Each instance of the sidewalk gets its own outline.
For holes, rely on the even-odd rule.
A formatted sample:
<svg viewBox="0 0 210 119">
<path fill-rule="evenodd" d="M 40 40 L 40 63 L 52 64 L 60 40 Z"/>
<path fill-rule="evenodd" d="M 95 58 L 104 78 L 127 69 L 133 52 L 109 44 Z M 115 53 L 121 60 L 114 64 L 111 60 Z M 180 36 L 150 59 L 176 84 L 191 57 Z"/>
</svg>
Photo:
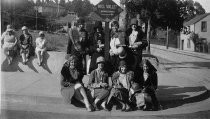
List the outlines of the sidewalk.
<svg viewBox="0 0 210 119">
<path fill-rule="evenodd" d="M 166 46 L 157 45 L 153 44 L 151 44 L 151 48 L 163 50 L 170 52 L 175 53 L 182 55 L 190 56 L 198 58 L 207 59 L 205 60 L 210 60 L 210 54 L 202 53 L 195 52 L 183 50 L 181 50 L 174 48 L 170 47 L 167 49 L 166 50 Z"/>
<path fill-rule="evenodd" d="M 88 112 L 83 108 L 77 108 L 71 105 L 64 104 L 63 99 L 60 94 L 60 85 L 59 74 L 60 66 L 64 61 L 65 53 L 49 52 L 49 61 L 47 62 L 49 69 L 52 73 L 47 71 L 41 67 L 38 67 L 34 58 L 31 62 L 31 64 L 36 71 L 29 68 L 32 68 L 18 62 L 17 66 L 25 72 L 22 72 L 18 70 L 12 71 L 2 72 L 2 87 L 3 91 L 2 100 L 2 108 L 4 111 L 11 110 L 19 112 L 23 112 L 23 114 L 33 113 L 38 114 L 43 114 L 50 119 L 51 115 L 59 115 L 65 119 L 70 117 L 73 118 L 77 117 L 78 118 L 130 118 L 132 119 L 146 116 L 157 115 L 164 118 L 164 115 L 181 114 L 191 113 L 201 111 L 209 110 L 210 103 L 209 99 L 210 95 L 208 90 L 204 84 L 205 83 L 198 82 L 201 80 L 192 80 L 193 76 L 190 77 L 187 75 L 178 74 L 181 72 L 158 71 L 159 86 L 157 92 L 157 96 L 159 100 L 161 105 L 163 106 L 163 110 L 157 111 L 133 111 L 128 113 L 119 111 L 114 109 L 110 112 L 101 111 L 93 112 Z M 175 60 L 180 61 L 192 59 L 192 56 L 186 56 L 184 57 L 178 53 L 175 52 L 167 53 L 166 50 L 156 50 L 152 47 L 151 51 L 155 55 L 159 54 L 159 57 L 168 59 L 173 60 L 175 55 Z M 84 76 L 83 83 L 87 83 L 88 79 L 88 76 Z M 24 118 L 32 118 L 31 115 L 28 115 Z M 201 58 L 196 58 L 195 57 L 196 61 L 200 61 Z"/>
</svg>

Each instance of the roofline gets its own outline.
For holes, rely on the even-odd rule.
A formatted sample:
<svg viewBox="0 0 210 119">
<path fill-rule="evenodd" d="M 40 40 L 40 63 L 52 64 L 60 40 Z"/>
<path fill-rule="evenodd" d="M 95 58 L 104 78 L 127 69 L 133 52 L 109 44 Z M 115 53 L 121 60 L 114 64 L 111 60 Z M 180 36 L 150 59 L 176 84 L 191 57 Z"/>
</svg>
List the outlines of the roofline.
<svg viewBox="0 0 210 119">
<path fill-rule="evenodd" d="M 194 25 L 198 22 L 200 21 L 209 15 L 210 15 L 210 13 L 205 13 L 206 15 L 194 23 L 189 25 L 184 25 L 184 24 L 183 22 L 183 26 L 187 26 Z M 186 23 L 195 18 L 196 17 L 198 16 L 195 16 L 195 17 L 186 22 Z"/>
</svg>

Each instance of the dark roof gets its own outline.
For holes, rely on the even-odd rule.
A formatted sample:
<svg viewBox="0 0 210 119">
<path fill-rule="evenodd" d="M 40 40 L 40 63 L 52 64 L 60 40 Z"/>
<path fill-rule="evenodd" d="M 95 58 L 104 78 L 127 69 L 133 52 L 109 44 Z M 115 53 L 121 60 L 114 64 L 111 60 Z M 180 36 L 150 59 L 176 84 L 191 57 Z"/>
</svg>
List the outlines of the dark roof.
<svg viewBox="0 0 210 119">
<path fill-rule="evenodd" d="M 63 6 L 59 5 L 52 1 L 47 2 L 49 3 L 45 2 L 39 6 L 48 7 L 52 7 L 57 8 L 59 6 L 60 9 L 65 9 Z"/>
<path fill-rule="evenodd" d="M 69 23 L 76 20 L 76 17 L 69 14 L 68 14 L 64 17 L 62 17 L 58 20 L 56 20 L 56 23 L 65 23 L 69 22 Z"/>
<path fill-rule="evenodd" d="M 90 20 L 97 21 L 103 21 L 103 20 L 99 15 L 94 12 L 91 12 L 88 17 Z"/>
<path fill-rule="evenodd" d="M 195 17 L 188 21 L 183 23 L 184 26 L 189 26 L 196 23 L 207 16 L 210 15 L 210 13 L 205 13 L 207 14 L 203 14 L 195 16 Z"/>
</svg>

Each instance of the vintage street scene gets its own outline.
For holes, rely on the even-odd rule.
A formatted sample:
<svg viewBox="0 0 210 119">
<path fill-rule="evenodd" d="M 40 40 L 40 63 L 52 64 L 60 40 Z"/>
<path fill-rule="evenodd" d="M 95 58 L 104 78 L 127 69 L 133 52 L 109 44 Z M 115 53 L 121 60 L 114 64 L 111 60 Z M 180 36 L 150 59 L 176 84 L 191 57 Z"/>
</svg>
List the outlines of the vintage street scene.
<svg viewBox="0 0 210 119">
<path fill-rule="evenodd" d="M 210 11 L 210 0 L 1 0 L 1 68 L 0 91 L 0 118 L 3 119 L 210 119 Z"/>
</svg>

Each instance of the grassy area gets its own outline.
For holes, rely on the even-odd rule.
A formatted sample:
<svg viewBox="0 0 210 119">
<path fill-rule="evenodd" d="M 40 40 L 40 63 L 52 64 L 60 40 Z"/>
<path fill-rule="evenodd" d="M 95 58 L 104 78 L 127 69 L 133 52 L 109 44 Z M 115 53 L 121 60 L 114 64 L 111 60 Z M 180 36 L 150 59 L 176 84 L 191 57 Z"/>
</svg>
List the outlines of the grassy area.
<svg viewBox="0 0 210 119">
<path fill-rule="evenodd" d="M 47 50 L 50 51 L 62 51 L 60 52 L 64 51 L 65 53 L 68 41 L 68 37 L 67 34 L 57 34 L 45 33 L 45 37 L 46 37 L 48 43 L 47 46 Z M 38 36 L 38 33 L 40 32 L 36 31 L 30 31 L 31 36 L 32 34 L 33 40 L 33 44 L 35 47 L 35 41 Z M 16 31 L 16 32 L 18 38 L 21 34 L 21 31 Z"/>
</svg>

